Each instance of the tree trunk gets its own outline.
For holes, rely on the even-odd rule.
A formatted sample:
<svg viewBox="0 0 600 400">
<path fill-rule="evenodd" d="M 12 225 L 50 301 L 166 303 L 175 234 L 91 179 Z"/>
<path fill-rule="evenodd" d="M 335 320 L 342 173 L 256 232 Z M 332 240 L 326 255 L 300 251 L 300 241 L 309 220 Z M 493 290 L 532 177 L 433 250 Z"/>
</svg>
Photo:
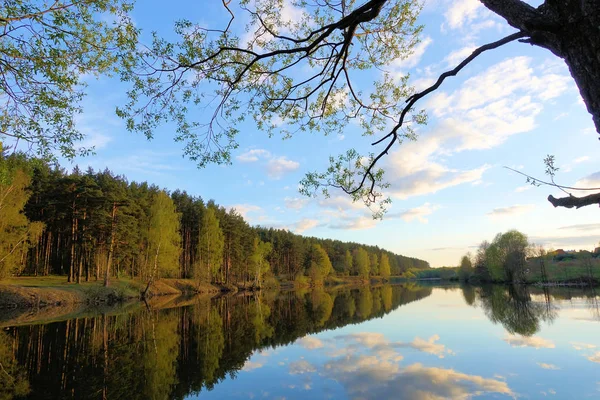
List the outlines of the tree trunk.
<svg viewBox="0 0 600 400">
<path fill-rule="evenodd" d="M 68 282 L 72 282 L 74 277 L 75 252 L 76 230 L 76 222 L 77 220 L 75 216 L 75 203 L 73 200 L 72 211 L 72 215 L 71 238 L 71 245 L 69 269 Z"/>
<path fill-rule="evenodd" d="M 115 231 L 116 223 L 117 207 L 117 203 L 113 202 L 112 216 L 111 229 L 111 238 L 108 257 L 104 280 L 104 285 L 106 288 L 109 284 L 110 269 L 111 267 L 115 242 Z"/>
<path fill-rule="evenodd" d="M 547 0 L 536 9 L 520 0 L 480 0 L 484 5 L 493 12 L 506 19 L 511 26 L 529 35 L 530 38 L 521 41 L 545 48 L 565 61 L 578 88 L 588 111 L 592 116 L 596 130 L 600 135 L 600 0 L 567 0 L 561 1 Z"/>
</svg>

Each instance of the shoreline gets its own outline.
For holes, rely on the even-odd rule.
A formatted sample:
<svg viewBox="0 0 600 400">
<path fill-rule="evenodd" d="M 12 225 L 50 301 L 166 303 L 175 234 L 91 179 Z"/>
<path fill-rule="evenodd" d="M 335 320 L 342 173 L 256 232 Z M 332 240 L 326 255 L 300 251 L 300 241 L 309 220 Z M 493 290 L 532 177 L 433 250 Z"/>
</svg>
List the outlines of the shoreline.
<svg viewBox="0 0 600 400">
<path fill-rule="evenodd" d="M 15 277 L 0 282 L 0 311 L 21 309 L 26 310 L 78 305 L 98 306 L 137 301 L 141 303 L 147 300 L 162 296 L 209 295 L 230 294 L 240 292 L 251 292 L 271 289 L 271 287 L 239 286 L 231 284 L 226 285 L 199 283 L 191 279 L 161 279 L 154 281 L 146 293 L 147 282 L 131 279 L 113 279 L 108 287 L 104 287 L 101 280 L 76 283 L 67 283 L 65 276 L 46 276 L 44 277 Z M 326 280 L 321 286 L 327 288 L 344 286 L 357 287 L 376 284 L 389 283 L 397 283 L 396 279 L 384 280 L 377 277 L 367 280 L 360 279 L 356 277 L 334 277 Z M 308 289 L 316 287 L 310 284 L 299 284 L 293 281 L 279 281 L 273 289 Z"/>
</svg>

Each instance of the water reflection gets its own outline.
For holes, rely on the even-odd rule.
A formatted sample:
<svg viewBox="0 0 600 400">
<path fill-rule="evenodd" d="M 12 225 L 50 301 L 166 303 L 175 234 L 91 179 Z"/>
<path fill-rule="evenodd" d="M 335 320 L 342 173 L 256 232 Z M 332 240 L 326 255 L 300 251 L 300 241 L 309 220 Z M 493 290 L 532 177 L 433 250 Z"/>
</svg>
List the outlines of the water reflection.
<svg viewBox="0 0 600 400">
<path fill-rule="evenodd" d="M 247 362 L 253 351 L 288 344 L 305 335 L 380 317 L 404 304 L 430 296 L 432 289 L 415 286 L 383 286 L 368 288 L 327 291 L 321 289 L 308 292 L 262 293 L 224 297 L 217 299 L 197 299 L 189 306 L 162 310 L 142 309 L 132 313 L 79 318 L 48 324 L 6 328 L 0 335 L 0 398 L 71 399 L 178 399 L 212 389 L 227 377 L 233 378 L 242 370 L 248 371 L 258 366 Z M 435 337 L 416 345 L 439 352 Z M 306 344 L 317 349 L 318 343 Z"/>
<path fill-rule="evenodd" d="M 477 289 L 479 295 L 480 303 L 485 312 L 486 316 L 494 323 L 501 323 L 509 333 L 530 336 L 539 331 L 540 327 L 540 322 L 552 322 L 556 317 L 557 313 L 557 309 L 552 305 L 550 297 L 545 297 L 545 301 L 532 301 L 531 295 L 528 287 L 523 285 L 497 286 L 488 285 Z"/>
<path fill-rule="evenodd" d="M 46 399 L 85 399 L 282 398 L 441 399 L 540 397 L 553 394 L 554 398 L 580 398 L 596 393 L 600 366 L 600 330 L 597 293 L 565 288 L 551 289 L 501 286 L 432 288 L 413 285 L 385 286 L 371 288 L 251 293 L 213 299 L 201 298 L 186 300 L 186 306 L 169 306 L 169 302 L 129 312 L 81 317 L 60 322 L 4 328 L 0 335 L 0 400 L 17 398 Z"/>
</svg>

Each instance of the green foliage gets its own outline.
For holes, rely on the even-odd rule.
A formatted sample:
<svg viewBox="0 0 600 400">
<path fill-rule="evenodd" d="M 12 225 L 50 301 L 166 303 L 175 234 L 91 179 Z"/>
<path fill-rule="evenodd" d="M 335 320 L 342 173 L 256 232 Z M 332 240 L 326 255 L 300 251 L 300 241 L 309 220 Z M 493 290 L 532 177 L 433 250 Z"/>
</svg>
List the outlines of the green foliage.
<svg viewBox="0 0 600 400">
<path fill-rule="evenodd" d="M 261 241 L 258 237 L 255 237 L 252 255 L 250 256 L 250 260 L 255 277 L 255 283 L 258 285 L 262 280 L 262 276 L 270 270 L 270 267 L 267 258 L 272 250 L 272 244 L 270 243 Z"/>
<path fill-rule="evenodd" d="M 31 179 L 19 165 L 23 161 L 14 157 L 6 158 L 0 150 L 0 278 L 5 278 L 10 275 L 21 272 L 25 266 L 24 259 L 30 248 L 35 245 L 42 233 L 44 226 L 41 222 L 30 222 L 23 213 L 24 207 L 30 197 L 31 193 L 28 189 Z"/>
<path fill-rule="evenodd" d="M 469 254 L 462 256 L 461 260 L 458 273 L 460 281 L 467 281 L 473 276 L 474 270 L 471 259 L 470 254 Z"/>
<path fill-rule="evenodd" d="M 369 278 L 370 266 L 370 261 L 369 256 L 366 250 L 361 247 L 356 250 L 354 257 L 354 262 L 357 273 L 362 279 L 366 280 Z"/>
<path fill-rule="evenodd" d="M 312 281 L 313 285 L 322 285 L 324 280 L 333 270 L 331 262 L 327 253 L 319 244 L 313 244 L 310 249 L 307 255 L 307 259 L 306 263 L 308 268 L 308 273 Z"/>
<path fill-rule="evenodd" d="M 220 227 L 219 221 L 216 216 L 214 208 L 208 207 L 204 212 L 202 216 L 201 229 L 202 233 L 199 239 L 199 246 L 200 256 L 199 267 L 210 272 L 212 278 L 217 279 L 222 265 L 223 259 L 224 240 L 223 233 Z"/>
<path fill-rule="evenodd" d="M 150 215 L 148 237 L 148 252 L 154 256 L 154 270 L 151 276 L 155 278 L 161 276 L 176 277 L 179 271 L 178 267 L 181 250 L 181 236 L 179 235 L 180 219 L 180 214 L 176 211 L 174 203 L 166 192 L 161 191 L 154 197 L 149 211 Z"/>
<path fill-rule="evenodd" d="M 525 274 L 526 256 L 533 251 L 532 246 L 528 243 L 527 236 L 515 230 L 513 230 L 496 235 L 491 244 L 486 241 L 482 242 L 472 261 L 470 255 L 466 255 L 461 259 L 461 263 L 458 269 L 459 278 L 464 281 L 468 280 L 480 282 L 523 282 L 526 278 Z"/>
<path fill-rule="evenodd" d="M 370 255 L 369 253 L 370 265 L 370 272 L 371 276 L 378 276 L 380 271 L 379 260 L 377 253 L 371 253 Z"/>
<path fill-rule="evenodd" d="M 272 282 L 279 278 L 292 280 L 309 274 L 317 285 L 323 284 L 328 275 L 346 276 L 359 274 L 353 255 L 360 247 L 367 263 L 367 278 L 371 272 L 372 262 L 388 257 L 390 275 L 398 275 L 409 269 L 429 269 L 429 264 L 422 260 L 402 256 L 376 247 L 327 239 L 306 238 L 284 230 L 250 227 L 240 214 L 216 204 L 177 190 L 170 195 L 153 185 L 128 181 L 108 170 L 83 172 L 76 167 L 70 172 L 18 153 L 7 156 L 3 153 L 0 159 L 0 192 L 6 194 L 0 202 L 0 226 L 4 230 L 0 240 L 0 251 L 6 256 L 3 274 L 66 275 L 69 282 L 127 276 L 148 282 L 160 277 L 194 278 L 197 284 L 210 281 L 231 285 L 248 285 L 254 282 L 259 284 L 267 278 Z"/>
<path fill-rule="evenodd" d="M 390 270 L 389 258 L 387 254 L 383 253 L 382 253 L 380 261 L 379 269 L 380 275 L 384 278 L 389 278 L 391 273 Z"/>
<path fill-rule="evenodd" d="M 40 156 L 55 158 L 55 149 L 63 156 L 71 158 L 80 153 L 87 154 L 92 148 L 77 149 L 83 135 L 76 127 L 75 118 L 82 110 L 81 101 L 85 93 L 85 75 L 111 75 L 130 71 L 136 61 L 137 31 L 129 15 L 132 9 L 132 3 L 124 0 L 105 0 L 66 2 L 60 1 L 4 0 L 0 9 L 0 26 L 3 32 L 0 42 L 0 68 L 3 78 L 0 83 L 0 92 L 4 94 L 3 107 L 0 113 L 0 139 L 7 137 L 31 142 Z"/>
</svg>

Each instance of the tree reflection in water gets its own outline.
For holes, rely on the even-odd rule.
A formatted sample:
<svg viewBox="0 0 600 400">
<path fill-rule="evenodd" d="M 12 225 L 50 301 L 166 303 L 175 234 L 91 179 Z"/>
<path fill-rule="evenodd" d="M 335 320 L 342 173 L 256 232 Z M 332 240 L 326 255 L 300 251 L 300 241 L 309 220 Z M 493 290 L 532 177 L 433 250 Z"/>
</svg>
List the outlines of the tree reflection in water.
<svg viewBox="0 0 600 400">
<path fill-rule="evenodd" d="M 269 292 L 235 295 L 210 300 L 205 298 L 195 299 L 187 306 L 160 310 L 142 309 L 132 313 L 79 318 L 53 323 L 6 328 L 0 335 L 0 399 L 24 398 L 47 399 L 180 399 L 190 394 L 211 389 L 228 376 L 235 377 L 255 350 L 289 344 L 306 335 L 382 316 L 402 305 L 427 297 L 433 289 L 413 285 L 386 286 L 328 291 L 321 288 L 313 291 L 273 293 Z"/>
<path fill-rule="evenodd" d="M 486 315 L 493 323 L 500 323 L 511 334 L 518 334 L 529 337 L 539 331 L 541 322 L 552 323 L 558 314 L 557 308 L 553 306 L 549 295 L 544 296 L 545 301 L 534 301 L 531 296 L 529 288 L 523 285 L 512 285 L 508 286 L 498 285 L 489 285 L 480 287 L 462 286 L 463 295 L 467 304 L 472 305 L 480 304 Z"/>
</svg>

